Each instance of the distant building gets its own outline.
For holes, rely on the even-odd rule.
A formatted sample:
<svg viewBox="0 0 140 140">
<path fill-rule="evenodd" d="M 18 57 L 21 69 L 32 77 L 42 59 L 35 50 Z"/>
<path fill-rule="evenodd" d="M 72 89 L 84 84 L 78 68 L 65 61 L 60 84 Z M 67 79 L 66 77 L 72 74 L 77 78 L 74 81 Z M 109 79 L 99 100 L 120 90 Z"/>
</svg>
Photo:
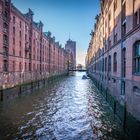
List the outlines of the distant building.
<svg viewBox="0 0 140 140">
<path fill-rule="evenodd" d="M 76 69 L 76 42 L 71 40 L 70 38 L 66 43 L 65 48 L 66 51 L 70 54 L 71 54 L 71 56 L 69 60 L 71 65 L 71 69 Z"/>
<path fill-rule="evenodd" d="M 77 65 L 77 70 L 82 70 L 83 68 L 84 67 L 80 64 Z"/>
</svg>

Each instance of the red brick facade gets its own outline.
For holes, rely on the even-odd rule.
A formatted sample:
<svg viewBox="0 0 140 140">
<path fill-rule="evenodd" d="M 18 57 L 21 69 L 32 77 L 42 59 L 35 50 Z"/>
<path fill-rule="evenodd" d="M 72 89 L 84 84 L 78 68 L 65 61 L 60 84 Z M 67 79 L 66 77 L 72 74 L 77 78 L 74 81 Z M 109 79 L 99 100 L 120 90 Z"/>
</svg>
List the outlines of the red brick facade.
<svg viewBox="0 0 140 140">
<path fill-rule="evenodd" d="M 15 85 L 16 84 L 24 82 L 22 81 L 27 81 L 46 77 L 50 75 L 62 74 L 62 73 L 66 72 L 67 68 L 67 58 L 68 58 L 64 49 L 60 46 L 58 42 L 55 42 L 55 38 L 51 37 L 51 33 L 50 32 L 44 33 L 43 30 L 43 24 L 41 21 L 37 23 L 33 21 L 33 12 L 29 9 L 28 13 L 27 14 L 23 14 L 12 4 L 11 4 L 10 0 L 0 0 L 0 84 L 6 86 L 11 86 L 11 84 Z"/>
<path fill-rule="evenodd" d="M 131 113 L 135 117 L 140 121 L 140 0 L 109 0 L 111 1 L 102 0 L 101 3 L 101 12 L 96 18 L 96 23 L 94 27 L 94 32 L 91 33 L 91 39 L 88 50 L 86 58 L 86 63 L 88 71 L 102 86 L 110 92 L 112 96 L 120 102 L 120 104 L 126 105 L 127 111 Z"/>
</svg>

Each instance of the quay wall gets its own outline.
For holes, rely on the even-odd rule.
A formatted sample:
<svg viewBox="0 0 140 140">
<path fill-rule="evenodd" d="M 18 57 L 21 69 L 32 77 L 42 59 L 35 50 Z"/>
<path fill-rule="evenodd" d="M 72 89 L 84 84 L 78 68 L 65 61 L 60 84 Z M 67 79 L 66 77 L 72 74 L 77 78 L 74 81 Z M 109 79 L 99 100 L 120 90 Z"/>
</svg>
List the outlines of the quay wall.
<svg viewBox="0 0 140 140">
<path fill-rule="evenodd" d="M 2 88 L 1 86 L 0 93 L 0 102 L 4 102 L 15 99 L 16 98 L 22 96 L 20 95 L 28 94 L 32 93 L 32 92 L 45 87 L 52 83 L 53 81 L 58 80 L 64 76 L 68 75 L 66 74 L 68 73 L 62 73 L 64 74 L 55 75 L 48 77 L 37 80 L 31 81 L 29 82 L 25 82 L 21 84 L 18 84 L 12 87 L 6 88 Z"/>
<path fill-rule="evenodd" d="M 140 132 L 139 134 L 140 126 L 140 122 L 132 113 L 127 110 L 127 108 L 126 103 L 122 102 L 116 98 L 113 94 L 110 89 L 110 87 L 105 86 L 103 82 L 100 80 L 96 79 L 94 75 L 90 73 L 89 75 L 92 80 L 94 84 L 97 88 L 100 94 L 101 93 L 105 99 L 109 104 L 112 109 L 112 111 L 120 120 L 122 124 L 122 126 L 131 139 L 136 140 L 138 140 L 140 137 Z"/>
</svg>

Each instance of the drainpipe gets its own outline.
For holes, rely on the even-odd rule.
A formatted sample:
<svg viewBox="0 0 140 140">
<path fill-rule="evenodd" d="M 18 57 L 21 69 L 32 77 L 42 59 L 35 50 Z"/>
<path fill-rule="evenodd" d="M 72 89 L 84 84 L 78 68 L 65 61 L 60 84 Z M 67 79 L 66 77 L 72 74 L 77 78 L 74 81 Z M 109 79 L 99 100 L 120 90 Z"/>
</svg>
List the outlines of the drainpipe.
<svg viewBox="0 0 140 140">
<path fill-rule="evenodd" d="M 121 43 L 120 47 L 121 51 L 120 49 L 121 53 L 120 51 L 121 62 L 120 67 L 121 70 L 120 75 L 121 73 L 120 78 L 120 95 L 122 95 L 122 63 L 123 65 L 122 60 L 122 54 L 123 42 L 123 38 L 122 40 L 123 36 L 122 25 L 123 22 L 122 17 L 123 19 L 122 10 L 122 0 L 121 1 Z"/>
<path fill-rule="evenodd" d="M 122 62 L 122 49 L 124 48 L 123 39 L 123 35 L 122 26 L 123 22 L 122 18 L 123 20 L 122 9 L 122 2 L 124 1 L 121 1 L 121 47 L 120 45 L 121 49 L 121 54 L 120 52 L 121 56 L 121 74 L 120 79 L 121 77 L 120 81 L 121 79 L 120 84 L 121 87 L 120 88 L 121 91 L 120 92 L 122 96 L 122 77 L 123 79 L 122 75 L 123 73 L 122 66 L 124 62 Z M 125 131 L 126 121 L 126 109 L 127 111 L 126 106 L 126 101 L 124 104 L 124 110 L 123 123 L 123 127 Z M 125 55 L 126 55 L 126 54 L 125 53 Z M 124 60 L 123 59 L 123 61 L 124 61 Z"/>
</svg>

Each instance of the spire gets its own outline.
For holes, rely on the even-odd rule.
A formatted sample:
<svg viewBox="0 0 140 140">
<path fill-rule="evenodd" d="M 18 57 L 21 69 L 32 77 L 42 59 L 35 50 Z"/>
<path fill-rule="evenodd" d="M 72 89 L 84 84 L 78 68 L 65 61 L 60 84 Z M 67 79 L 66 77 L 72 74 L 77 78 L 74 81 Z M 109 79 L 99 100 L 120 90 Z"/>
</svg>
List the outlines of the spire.
<svg viewBox="0 0 140 140">
<path fill-rule="evenodd" d="M 71 40 L 70 37 L 70 31 L 69 34 L 69 42 Z"/>
</svg>

